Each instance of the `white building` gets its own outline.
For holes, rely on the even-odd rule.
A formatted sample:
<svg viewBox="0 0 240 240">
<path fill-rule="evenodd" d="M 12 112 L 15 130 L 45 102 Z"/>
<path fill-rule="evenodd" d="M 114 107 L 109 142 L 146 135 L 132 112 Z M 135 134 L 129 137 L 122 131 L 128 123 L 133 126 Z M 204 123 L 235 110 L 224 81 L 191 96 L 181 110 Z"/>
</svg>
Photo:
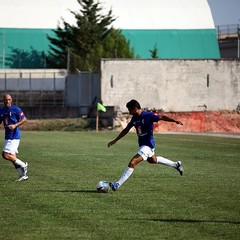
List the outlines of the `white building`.
<svg viewBox="0 0 240 240">
<path fill-rule="evenodd" d="M 162 59 L 216 59 L 220 58 L 218 45 L 215 28 L 210 8 L 207 0 L 105 0 L 99 1 L 106 12 L 112 9 L 113 15 L 117 18 L 113 26 L 122 30 L 123 35 L 130 41 L 130 44 L 134 49 L 136 57 L 145 58 L 151 58 L 150 51 L 157 47 L 158 57 Z M 0 68 L 8 68 L 7 59 L 15 48 L 24 51 L 35 51 L 48 53 L 49 43 L 46 34 L 53 36 L 52 29 L 56 29 L 58 23 L 61 23 L 61 17 L 71 24 L 75 24 L 75 18 L 69 11 L 79 11 L 80 6 L 77 0 L 44 0 L 40 1 L 32 0 L 1 0 L 0 31 Z"/>
</svg>

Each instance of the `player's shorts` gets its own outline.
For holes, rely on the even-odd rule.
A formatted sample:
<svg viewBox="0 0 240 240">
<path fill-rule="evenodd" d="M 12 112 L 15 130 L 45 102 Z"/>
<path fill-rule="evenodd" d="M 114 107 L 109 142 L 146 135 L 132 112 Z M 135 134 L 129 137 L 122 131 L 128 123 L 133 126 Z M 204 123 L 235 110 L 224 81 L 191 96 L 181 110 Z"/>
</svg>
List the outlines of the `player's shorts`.
<svg viewBox="0 0 240 240">
<path fill-rule="evenodd" d="M 19 139 L 14 139 L 12 140 L 8 139 L 4 141 L 3 153 L 4 152 L 13 154 L 17 154 L 18 153 L 18 149 L 20 141 Z"/>
<path fill-rule="evenodd" d="M 152 149 L 148 146 L 141 146 L 138 151 L 138 153 L 141 157 L 142 155 L 143 160 L 146 160 L 154 155 L 155 154 L 154 150 L 156 149 Z"/>
</svg>

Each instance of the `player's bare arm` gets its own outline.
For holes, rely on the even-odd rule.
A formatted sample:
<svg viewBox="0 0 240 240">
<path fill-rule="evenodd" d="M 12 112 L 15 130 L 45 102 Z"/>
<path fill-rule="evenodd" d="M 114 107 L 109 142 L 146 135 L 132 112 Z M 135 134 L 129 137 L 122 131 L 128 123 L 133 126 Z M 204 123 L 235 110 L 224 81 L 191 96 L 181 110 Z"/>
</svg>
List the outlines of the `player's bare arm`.
<svg viewBox="0 0 240 240">
<path fill-rule="evenodd" d="M 162 115 L 159 120 L 170 122 L 173 122 L 177 124 L 183 125 L 183 123 L 181 121 L 175 120 L 171 118 L 164 115 Z"/>
<path fill-rule="evenodd" d="M 129 132 L 130 129 L 127 125 L 127 127 L 123 129 L 120 133 L 114 140 L 109 142 L 108 145 L 108 147 L 111 147 L 113 145 L 119 140 L 123 137 Z"/>
<path fill-rule="evenodd" d="M 8 127 L 10 130 L 14 130 L 15 128 L 20 126 L 26 122 L 27 120 L 26 116 L 25 118 L 22 118 L 18 123 L 14 124 L 8 125 Z"/>
</svg>

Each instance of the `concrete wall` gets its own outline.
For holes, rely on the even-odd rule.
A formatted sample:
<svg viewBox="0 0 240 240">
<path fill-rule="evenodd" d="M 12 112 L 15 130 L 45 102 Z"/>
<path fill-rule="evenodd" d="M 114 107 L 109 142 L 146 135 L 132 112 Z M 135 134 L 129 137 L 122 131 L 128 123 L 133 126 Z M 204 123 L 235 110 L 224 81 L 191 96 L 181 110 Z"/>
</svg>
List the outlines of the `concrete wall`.
<svg viewBox="0 0 240 240">
<path fill-rule="evenodd" d="M 101 63 L 101 93 L 103 104 L 107 106 L 118 106 L 121 111 L 127 111 L 125 106 L 127 101 L 133 98 L 138 100 L 143 108 L 154 109 L 162 109 L 166 112 L 197 111 L 209 110 L 207 111 L 230 110 L 235 110 L 240 101 L 240 61 L 234 60 L 141 60 L 125 60 L 103 59 Z"/>
</svg>

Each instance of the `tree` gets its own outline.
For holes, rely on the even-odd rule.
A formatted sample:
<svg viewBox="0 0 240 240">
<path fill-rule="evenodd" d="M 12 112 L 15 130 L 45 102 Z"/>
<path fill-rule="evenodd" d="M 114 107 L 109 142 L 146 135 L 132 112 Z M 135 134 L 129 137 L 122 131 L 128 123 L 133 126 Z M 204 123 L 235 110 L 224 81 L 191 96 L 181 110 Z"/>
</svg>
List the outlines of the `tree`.
<svg viewBox="0 0 240 240">
<path fill-rule="evenodd" d="M 99 2 L 95 3 L 94 0 L 77 0 L 80 5 L 80 10 L 77 12 L 70 11 L 74 16 L 76 20 L 76 25 L 71 25 L 62 18 L 63 26 L 62 28 L 59 24 L 56 30 L 53 30 L 57 38 L 47 36 L 51 43 L 50 48 L 50 59 L 48 59 L 52 67 L 63 68 L 68 67 L 71 72 L 75 72 L 77 68 L 82 71 L 89 71 L 99 72 L 100 68 L 100 59 L 106 57 L 116 57 L 116 53 L 122 57 L 134 57 L 133 49 L 130 49 L 129 44 L 119 30 L 114 29 L 110 26 L 115 20 L 112 14 L 112 10 L 109 10 L 105 16 L 101 14 L 103 8 L 101 7 Z"/>
<path fill-rule="evenodd" d="M 154 59 L 158 59 L 159 58 L 158 55 L 158 51 L 157 46 L 155 43 L 153 50 L 149 50 L 150 54 L 151 52 L 151 57 Z"/>
<path fill-rule="evenodd" d="M 105 57 L 110 58 L 134 58 L 134 49 L 132 48 L 130 48 L 130 44 L 122 34 L 120 30 L 114 29 L 112 28 L 109 33 L 106 39 L 104 40 L 103 45 Z"/>
</svg>

